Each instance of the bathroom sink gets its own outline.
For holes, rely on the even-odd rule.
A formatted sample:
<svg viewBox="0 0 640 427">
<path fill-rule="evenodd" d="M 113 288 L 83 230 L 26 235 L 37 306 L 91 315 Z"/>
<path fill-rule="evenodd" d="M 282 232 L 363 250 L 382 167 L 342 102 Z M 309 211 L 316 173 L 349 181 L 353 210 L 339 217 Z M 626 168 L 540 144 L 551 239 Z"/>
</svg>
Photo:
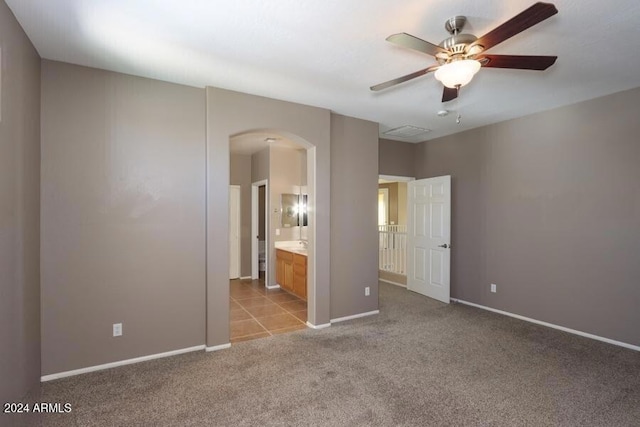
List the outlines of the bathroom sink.
<svg viewBox="0 0 640 427">
<path fill-rule="evenodd" d="M 306 256 L 308 255 L 308 250 L 305 244 L 301 243 L 301 241 L 282 241 L 274 243 L 277 250 L 278 249 L 295 253 Z"/>
<path fill-rule="evenodd" d="M 277 249 L 279 249 L 290 252 L 295 253 L 306 256 L 308 255 L 308 251 L 306 248 L 300 247 L 281 247 Z"/>
</svg>

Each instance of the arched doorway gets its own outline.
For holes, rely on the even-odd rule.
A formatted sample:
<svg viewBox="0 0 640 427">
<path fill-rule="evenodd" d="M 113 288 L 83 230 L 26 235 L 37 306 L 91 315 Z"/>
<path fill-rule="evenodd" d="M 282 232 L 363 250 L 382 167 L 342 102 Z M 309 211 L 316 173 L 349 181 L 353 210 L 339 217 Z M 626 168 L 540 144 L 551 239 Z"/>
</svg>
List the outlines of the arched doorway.
<svg viewBox="0 0 640 427">
<path fill-rule="evenodd" d="M 309 197 L 315 203 L 309 207 L 308 300 L 308 324 L 316 328 L 329 326 L 330 316 L 330 111 L 216 88 L 207 87 L 207 186 L 206 251 L 207 255 L 206 274 L 207 350 L 215 350 L 228 347 L 230 342 L 229 327 L 229 251 L 228 247 L 229 223 L 228 201 L 229 193 L 229 137 L 249 131 L 273 131 L 304 146 L 307 152 Z"/>
<path fill-rule="evenodd" d="M 257 129 L 238 133 L 229 137 L 230 167 L 230 188 L 241 192 L 242 206 L 237 217 L 233 217 L 234 209 L 230 210 L 230 223 L 242 223 L 241 251 L 230 251 L 231 266 L 235 265 L 234 256 L 241 254 L 241 275 L 230 275 L 230 342 L 250 340 L 306 328 L 308 310 L 307 295 L 313 294 L 307 288 L 313 284 L 307 267 L 310 251 L 315 253 L 314 234 L 309 232 L 315 213 L 315 199 L 313 190 L 308 187 L 309 175 L 313 175 L 315 168 L 315 159 L 306 152 L 314 147 L 300 138 L 292 139 L 289 134 L 271 129 Z M 259 198 L 260 190 L 266 193 L 263 201 Z M 232 229 L 230 237 L 234 237 Z"/>
</svg>

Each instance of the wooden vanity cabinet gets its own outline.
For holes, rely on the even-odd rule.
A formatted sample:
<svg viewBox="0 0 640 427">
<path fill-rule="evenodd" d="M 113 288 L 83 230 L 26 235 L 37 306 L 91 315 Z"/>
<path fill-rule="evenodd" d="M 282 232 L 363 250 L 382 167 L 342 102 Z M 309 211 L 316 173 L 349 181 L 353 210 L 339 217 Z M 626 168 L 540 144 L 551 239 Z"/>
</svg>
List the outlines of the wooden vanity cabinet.
<svg viewBox="0 0 640 427">
<path fill-rule="evenodd" d="M 281 288 L 292 293 L 305 300 L 306 300 L 306 279 L 307 257 L 302 255 L 279 249 L 276 249 L 276 281 Z"/>
<path fill-rule="evenodd" d="M 307 291 L 307 257 L 303 255 L 293 253 L 293 293 L 306 301 Z"/>
<path fill-rule="evenodd" d="M 282 289 L 293 292 L 293 277 L 294 273 L 293 268 L 293 253 L 278 249 L 276 251 L 276 281 Z"/>
</svg>

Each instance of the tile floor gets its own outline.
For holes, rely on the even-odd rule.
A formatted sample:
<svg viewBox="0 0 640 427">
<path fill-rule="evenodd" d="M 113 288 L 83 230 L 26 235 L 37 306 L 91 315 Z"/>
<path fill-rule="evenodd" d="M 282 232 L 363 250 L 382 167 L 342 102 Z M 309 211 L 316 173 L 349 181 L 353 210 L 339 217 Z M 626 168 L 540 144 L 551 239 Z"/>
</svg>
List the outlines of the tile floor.
<svg viewBox="0 0 640 427">
<path fill-rule="evenodd" d="M 264 280 L 230 280 L 230 330 L 232 343 L 266 337 L 276 334 L 285 333 L 306 328 L 307 312 L 307 302 L 281 289 L 269 290 L 264 286 Z"/>
</svg>

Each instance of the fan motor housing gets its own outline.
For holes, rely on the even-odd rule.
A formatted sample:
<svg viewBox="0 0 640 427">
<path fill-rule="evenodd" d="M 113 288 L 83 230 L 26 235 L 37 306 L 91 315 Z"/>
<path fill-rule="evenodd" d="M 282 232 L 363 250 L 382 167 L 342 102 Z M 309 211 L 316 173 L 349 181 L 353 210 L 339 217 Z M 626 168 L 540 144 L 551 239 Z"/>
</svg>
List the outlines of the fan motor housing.
<svg viewBox="0 0 640 427">
<path fill-rule="evenodd" d="M 441 41 L 440 46 L 455 53 L 459 46 L 465 46 L 474 42 L 479 39 L 472 34 L 456 34 Z"/>
<path fill-rule="evenodd" d="M 456 34 L 442 41 L 439 45 L 445 49 L 449 50 L 453 53 L 463 53 L 466 46 L 476 41 L 477 37 L 471 34 Z"/>
<path fill-rule="evenodd" d="M 455 59 L 465 59 L 469 54 L 468 50 L 469 46 L 477 40 L 477 37 L 471 34 L 456 34 L 442 41 L 439 46 L 449 51 L 449 54 L 441 55 L 436 55 L 436 59 L 441 65 Z M 473 52 L 474 55 L 480 52 Z"/>
<path fill-rule="evenodd" d="M 458 34 L 464 27 L 468 19 L 464 16 L 455 16 L 445 21 L 445 29 L 452 35 Z"/>
<path fill-rule="evenodd" d="M 437 60 L 441 65 L 456 59 L 464 59 L 469 53 L 467 50 L 471 44 L 477 41 L 477 37 L 471 34 L 464 34 L 460 33 L 464 27 L 467 21 L 466 16 L 456 16 L 449 19 L 445 22 L 445 29 L 452 35 L 441 42 L 439 46 L 449 51 L 449 55 L 436 55 Z M 478 53 L 474 51 L 474 55 Z"/>
</svg>

